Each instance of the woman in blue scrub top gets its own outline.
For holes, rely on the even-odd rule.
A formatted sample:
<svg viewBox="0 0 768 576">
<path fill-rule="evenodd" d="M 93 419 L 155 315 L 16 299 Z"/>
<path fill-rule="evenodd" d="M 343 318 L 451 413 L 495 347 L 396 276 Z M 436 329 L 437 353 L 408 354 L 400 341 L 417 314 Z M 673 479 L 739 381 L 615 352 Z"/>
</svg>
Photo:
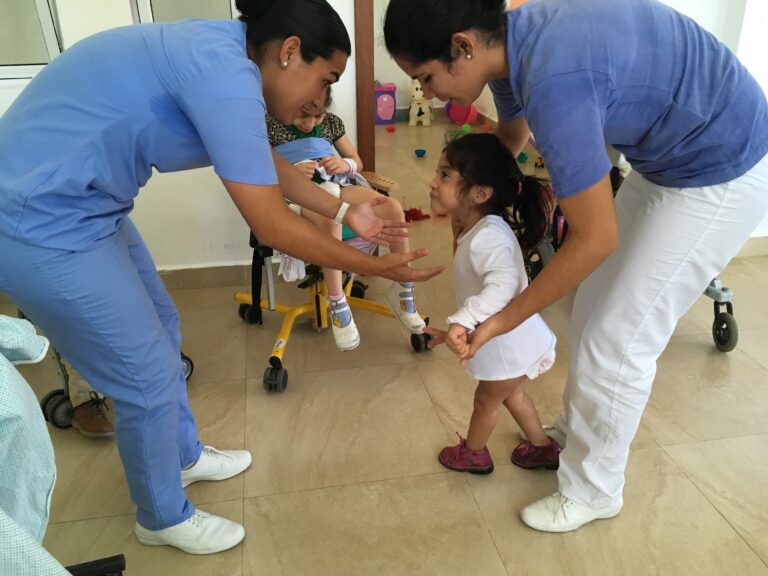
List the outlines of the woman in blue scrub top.
<svg viewBox="0 0 768 576">
<path fill-rule="evenodd" d="M 180 358 L 179 315 L 137 230 L 128 217 L 138 190 L 148 181 L 153 167 L 164 173 L 212 165 L 248 224 L 260 239 L 282 251 L 318 264 L 406 281 L 426 279 L 440 270 L 413 270 L 407 264 L 425 252 L 373 258 L 341 245 L 287 209 L 283 197 L 347 224 L 366 237 L 390 238 L 404 234 L 376 217 L 372 203 L 351 207 L 323 192 L 282 159 L 272 156 L 265 125 L 265 111 L 289 124 L 304 105 L 323 99 L 327 87 L 340 79 L 351 51 L 349 37 L 339 16 L 324 0 L 237 1 L 242 17 L 236 21 L 189 21 L 131 26 L 100 33 L 73 46 L 38 74 L 0 120 L 0 288 L 41 328 L 76 369 L 100 392 L 114 399 L 118 447 L 137 512 L 136 535 L 143 544 L 171 545 L 193 554 L 214 553 L 234 546 L 245 536 L 242 525 L 198 510 L 187 500 L 183 488 L 195 481 L 226 479 L 243 471 L 252 462 L 248 451 L 220 451 L 200 444 L 188 402 Z"/>
<path fill-rule="evenodd" d="M 571 322 L 571 364 L 564 396 L 564 413 L 549 433 L 567 444 L 560 459 L 558 492 L 524 508 L 521 519 L 533 529 L 555 532 L 571 531 L 592 520 L 612 517 L 620 513 L 628 451 L 649 396 L 658 359 L 680 318 L 743 245 L 768 212 L 768 109 L 765 94 L 733 54 L 693 21 L 655 0 L 534 0 L 506 13 L 504 0 L 390 0 L 385 23 L 386 48 L 405 72 L 421 81 L 425 95 L 468 105 L 477 100 L 486 84 L 491 86 L 499 116 L 499 135 L 517 155 L 532 133 L 548 167 L 558 201 L 569 223 L 569 240 L 522 294 L 473 333 L 448 343 L 465 360 L 490 338 L 510 330 L 578 287 Z M 605 149 L 606 141 L 624 154 L 634 169 L 614 201 L 609 181 L 610 164 Z"/>
</svg>

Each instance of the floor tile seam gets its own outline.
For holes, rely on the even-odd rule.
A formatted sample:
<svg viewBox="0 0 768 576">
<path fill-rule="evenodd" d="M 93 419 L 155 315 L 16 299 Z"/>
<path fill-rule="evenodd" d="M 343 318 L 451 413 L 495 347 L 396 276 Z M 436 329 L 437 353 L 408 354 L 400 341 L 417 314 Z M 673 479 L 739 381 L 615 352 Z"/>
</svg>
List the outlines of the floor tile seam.
<svg viewBox="0 0 768 576">
<path fill-rule="evenodd" d="M 251 496 L 244 496 L 244 500 L 248 500 L 281 496 L 298 495 L 318 491 L 348 487 L 353 487 L 371 485 L 385 483 L 392 483 L 397 481 L 442 476 L 449 476 L 450 471 L 446 470 L 444 471 L 430 472 L 422 474 L 415 474 L 370 480 L 366 480 L 308 488 L 283 492 L 277 492 L 266 494 L 262 494 Z"/>
<path fill-rule="evenodd" d="M 662 443 L 656 440 L 662 449 L 680 446 L 691 446 L 697 444 L 710 443 L 725 440 L 748 438 L 753 438 L 763 436 L 768 436 L 768 429 L 764 432 L 759 432 L 747 434 L 730 435 L 714 438 L 708 438 L 704 439 L 669 443 Z"/>
<path fill-rule="evenodd" d="M 61 521 L 52 521 L 48 523 L 48 528 L 56 526 L 61 526 L 81 522 L 119 518 L 126 516 L 131 516 L 135 517 L 135 512 L 129 512 L 127 513 L 122 513 L 99 516 L 91 516 L 87 517 Z M 245 496 L 238 498 L 229 498 L 222 500 L 213 500 L 205 502 L 202 506 L 205 506 L 209 504 L 225 504 L 235 502 L 241 502 L 245 500 Z M 194 505 L 196 509 L 200 508 L 196 505 Z"/>
<path fill-rule="evenodd" d="M 684 466 L 675 460 L 671 454 L 664 449 L 665 454 L 682 473 L 709 505 L 731 529 L 736 536 L 749 548 L 760 562 L 767 566 L 768 564 L 763 558 L 759 551 L 755 549 L 744 535 L 728 518 L 725 514 L 707 495 L 693 476 L 686 470 Z"/>
<path fill-rule="evenodd" d="M 415 363 L 415 360 L 408 360 L 401 362 L 391 362 L 384 364 L 377 363 L 354 367 L 344 367 L 314 370 L 294 370 L 294 374 L 305 375 L 313 375 L 322 374 L 330 372 L 348 371 L 357 370 L 365 370 L 371 368 L 378 368 L 392 366 L 401 366 L 407 364 Z M 259 376 L 248 377 L 247 375 L 246 380 L 259 380 Z"/>
<path fill-rule="evenodd" d="M 496 551 L 502 566 L 507 576 L 518 576 L 510 572 L 504 559 L 504 557 L 496 540 L 492 529 L 485 515 L 473 489 L 472 484 L 467 477 L 464 477 L 464 481 L 471 495 L 484 526 L 493 546 Z"/>
</svg>

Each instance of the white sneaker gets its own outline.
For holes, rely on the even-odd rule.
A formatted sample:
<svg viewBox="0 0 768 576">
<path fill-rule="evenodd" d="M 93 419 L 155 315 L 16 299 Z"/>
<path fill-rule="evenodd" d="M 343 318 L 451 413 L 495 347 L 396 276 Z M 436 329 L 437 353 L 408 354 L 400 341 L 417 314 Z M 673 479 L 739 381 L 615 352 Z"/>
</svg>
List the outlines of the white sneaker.
<svg viewBox="0 0 768 576">
<path fill-rule="evenodd" d="M 211 481 L 228 479 L 239 474 L 248 468 L 252 461 L 250 452 L 242 450 L 233 450 L 221 451 L 209 446 L 205 446 L 197 462 L 191 466 L 181 471 L 183 489 L 194 482 L 203 481 Z"/>
<path fill-rule="evenodd" d="M 245 533 L 243 526 L 225 518 L 206 513 L 197 509 L 190 518 L 180 524 L 161 530 L 149 530 L 144 528 L 137 523 L 134 530 L 137 538 L 142 544 L 150 546 L 159 546 L 166 545 L 175 547 L 189 554 L 211 554 L 223 551 L 235 546 L 243 540 Z"/>
<path fill-rule="evenodd" d="M 345 299 L 337 302 L 331 301 L 329 309 L 330 310 L 331 326 L 336 346 L 340 351 L 349 351 L 358 347 L 360 343 L 360 335 L 353 318 L 351 312 L 349 305 Z"/>
<path fill-rule="evenodd" d="M 617 503 L 607 507 L 597 509 L 576 503 L 558 492 L 554 493 L 524 508 L 521 513 L 521 519 L 529 527 L 537 530 L 549 532 L 567 532 L 572 531 L 594 520 L 611 518 L 617 516 L 621 511 L 623 504 L 621 497 Z"/>
<path fill-rule="evenodd" d="M 561 450 L 565 449 L 567 438 L 565 432 L 560 429 L 556 427 L 556 423 L 552 425 L 544 426 L 543 428 L 545 435 L 552 439 L 560 446 Z M 526 434 L 521 430 L 519 430 L 518 435 L 521 440 L 528 440 Z"/>
<path fill-rule="evenodd" d="M 413 288 L 405 288 L 399 282 L 394 282 L 387 291 L 385 295 L 387 301 L 392 311 L 403 327 L 409 332 L 413 334 L 421 334 L 426 326 L 424 321 L 416 310 L 414 301 Z"/>
</svg>

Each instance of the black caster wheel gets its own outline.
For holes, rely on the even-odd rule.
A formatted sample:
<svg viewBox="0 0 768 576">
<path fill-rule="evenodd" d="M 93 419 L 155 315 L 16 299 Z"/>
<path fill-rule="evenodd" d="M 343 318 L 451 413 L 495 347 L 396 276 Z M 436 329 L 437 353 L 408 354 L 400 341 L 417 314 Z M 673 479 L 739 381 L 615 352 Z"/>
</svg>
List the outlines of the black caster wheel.
<svg viewBox="0 0 768 576">
<path fill-rule="evenodd" d="M 70 428 L 72 426 L 73 414 L 73 407 L 69 398 L 64 395 L 56 397 L 54 400 L 48 403 L 47 419 L 54 427 L 62 429 Z"/>
<path fill-rule="evenodd" d="M 187 356 L 182 352 L 181 355 L 182 368 L 184 376 L 187 381 L 189 380 L 194 370 L 194 364 L 191 358 Z"/>
<path fill-rule="evenodd" d="M 51 411 L 54 404 L 56 402 L 61 398 L 66 396 L 66 395 L 63 389 L 57 389 L 48 393 L 44 396 L 40 402 L 41 409 L 43 413 L 44 417 L 46 421 L 50 421 L 49 416 L 49 412 Z"/>
<path fill-rule="evenodd" d="M 355 280 L 351 289 L 350 294 L 352 297 L 361 298 L 361 299 L 365 298 L 366 292 L 369 286 L 359 281 Z"/>
<path fill-rule="evenodd" d="M 738 342 L 738 326 L 734 316 L 727 312 L 721 312 L 716 315 L 712 329 L 713 338 L 717 349 L 723 352 L 728 352 L 733 350 L 736 346 Z"/>
<path fill-rule="evenodd" d="M 238 311 L 240 318 L 250 325 L 255 324 L 262 324 L 262 311 L 260 307 L 247 304 L 240 304 Z"/>
<path fill-rule="evenodd" d="M 287 386 L 288 378 L 287 369 L 269 367 L 265 369 L 263 380 L 264 389 L 270 392 L 284 392 Z"/>
<path fill-rule="evenodd" d="M 434 338 L 428 334 L 411 334 L 411 344 L 414 350 L 419 353 L 429 350 L 427 343 Z"/>
</svg>

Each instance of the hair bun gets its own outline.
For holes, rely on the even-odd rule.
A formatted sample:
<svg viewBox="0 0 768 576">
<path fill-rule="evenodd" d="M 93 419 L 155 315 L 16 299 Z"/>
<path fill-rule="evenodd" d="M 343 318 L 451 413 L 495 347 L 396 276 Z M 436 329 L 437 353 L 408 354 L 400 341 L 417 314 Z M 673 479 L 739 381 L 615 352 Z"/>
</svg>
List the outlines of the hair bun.
<svg viewBox="0 0 768 576">
<path fill-rule="evenodd" d="M 270 8 L 274 1 L 275 0 L 236 0 L 236 7 L 245 19 L 258 19 Z"/>
</svg>

